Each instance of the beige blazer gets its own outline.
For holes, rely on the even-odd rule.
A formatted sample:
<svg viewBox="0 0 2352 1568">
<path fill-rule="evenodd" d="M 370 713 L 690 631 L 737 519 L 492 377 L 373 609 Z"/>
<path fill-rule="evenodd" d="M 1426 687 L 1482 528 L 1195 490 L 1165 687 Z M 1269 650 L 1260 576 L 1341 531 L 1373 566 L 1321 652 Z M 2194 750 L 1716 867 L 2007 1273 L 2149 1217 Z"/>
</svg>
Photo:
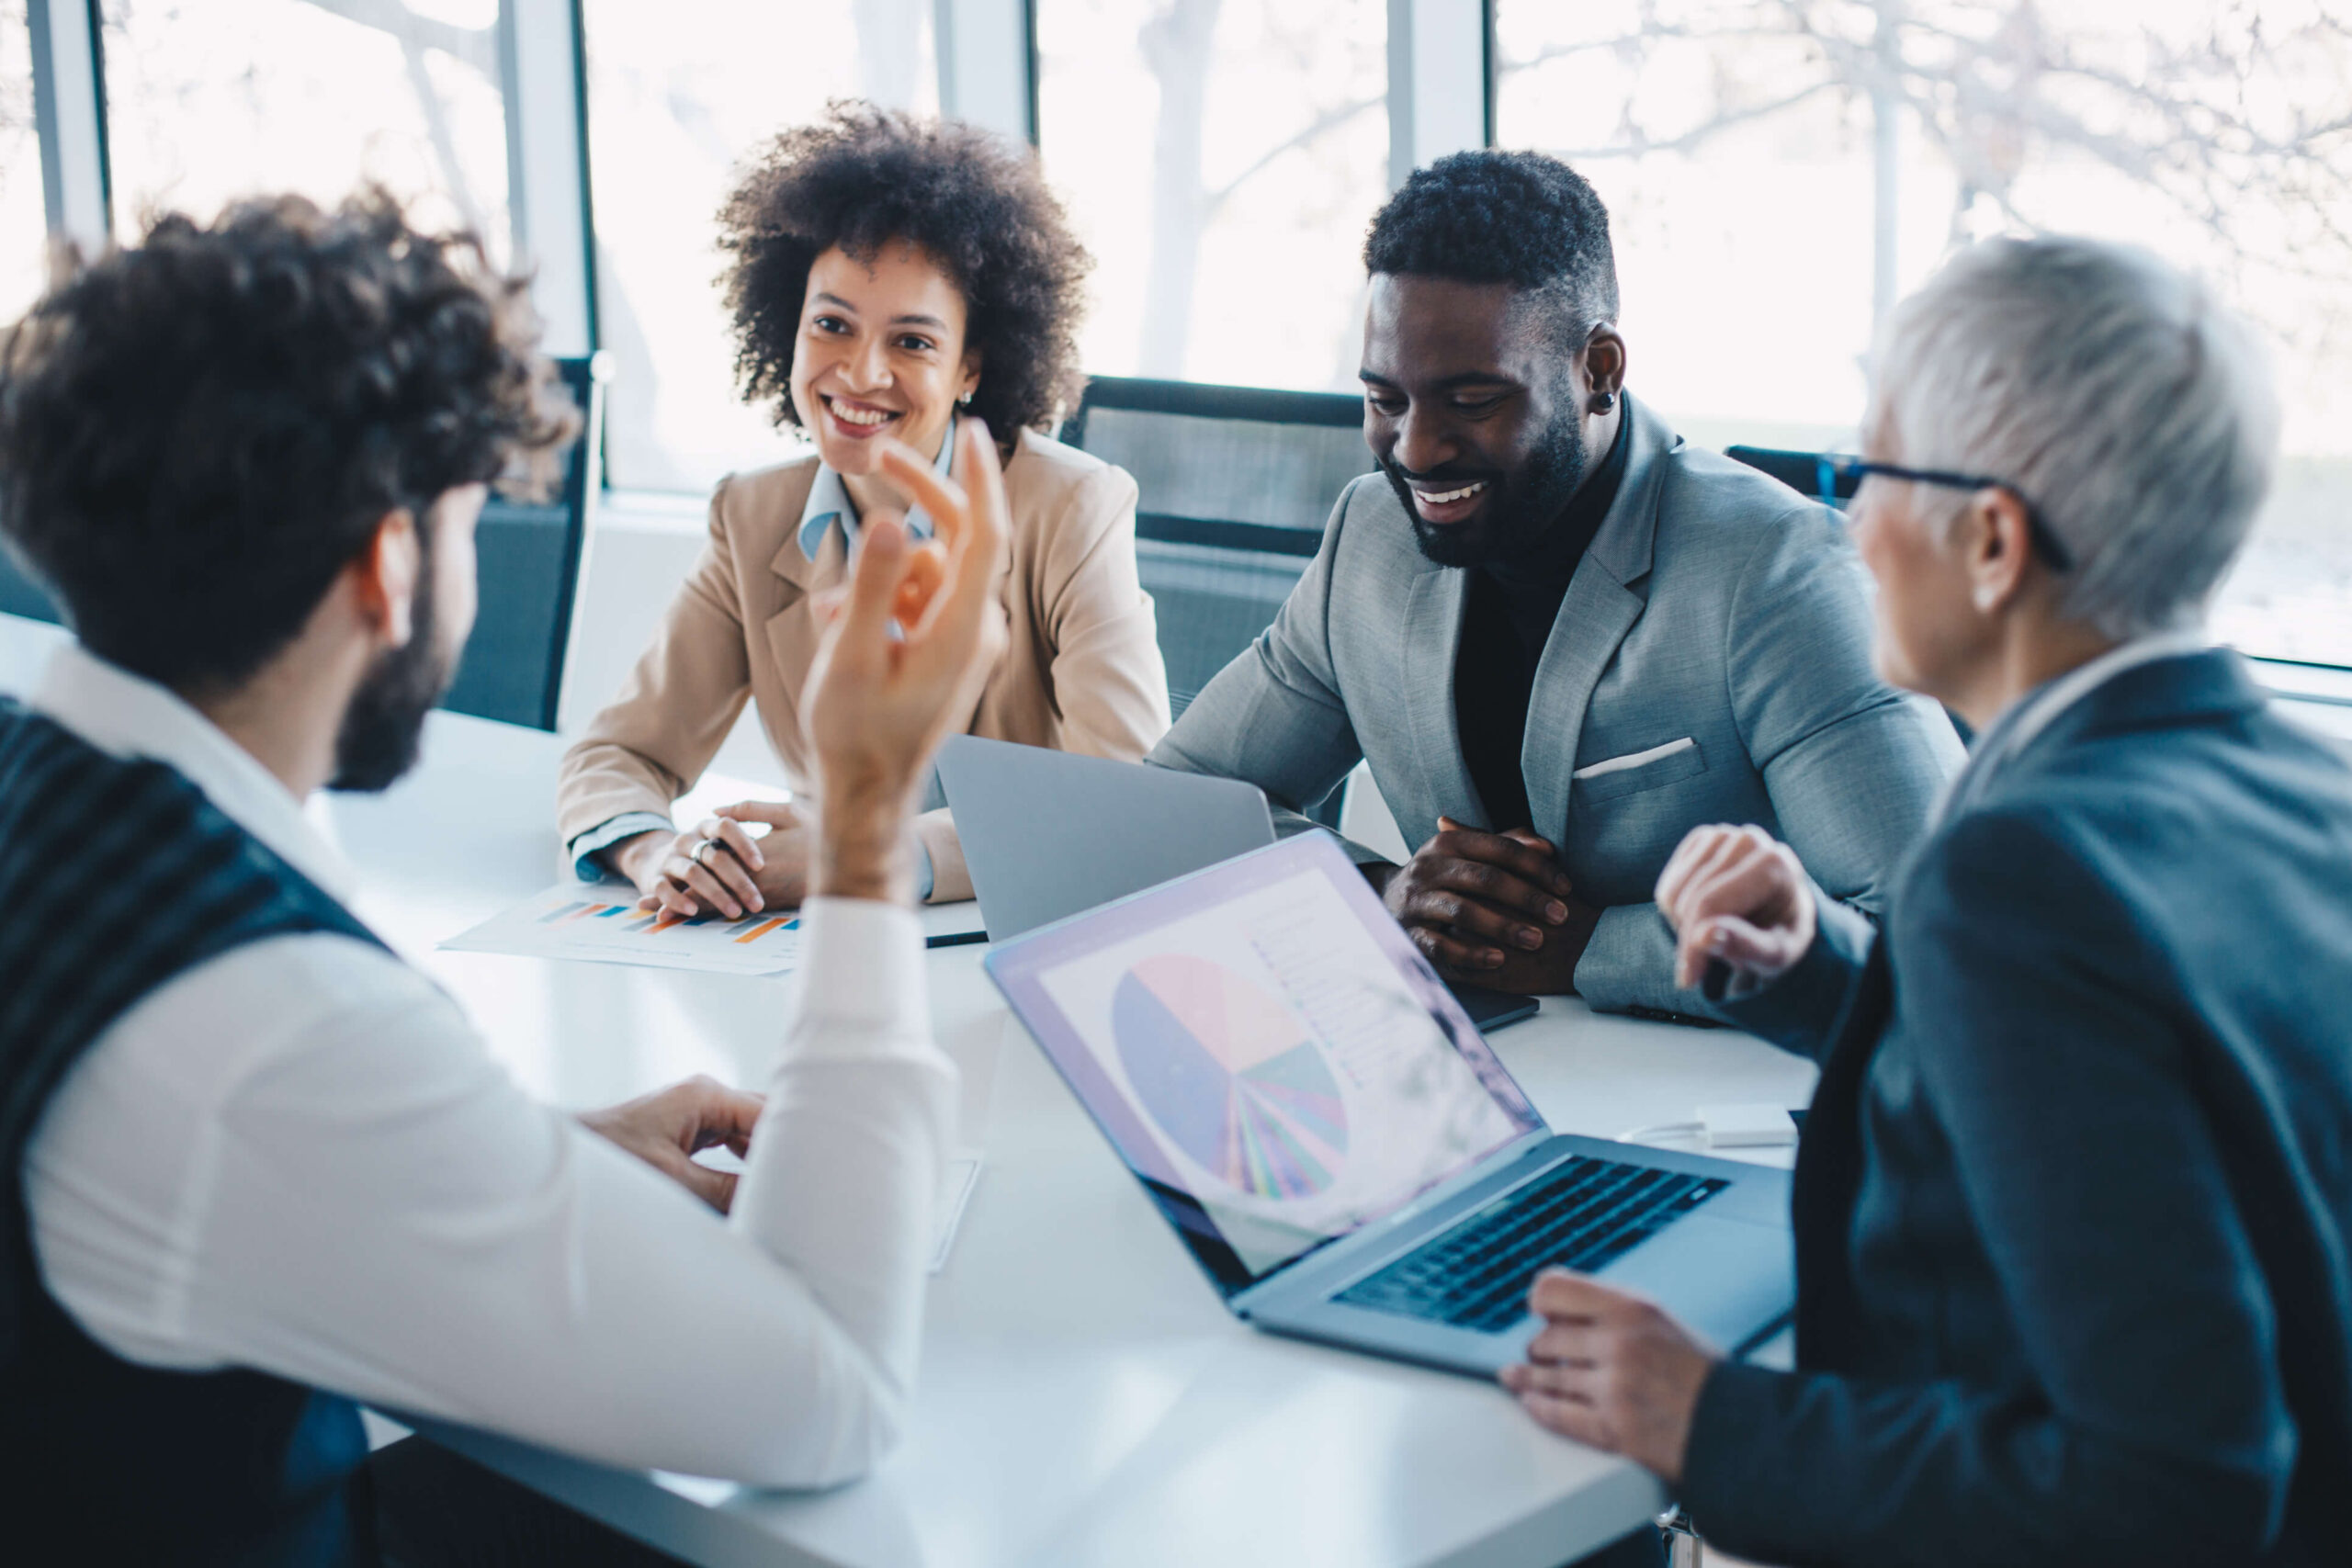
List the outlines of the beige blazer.
<svg viewBox="0 0 2352 1568">
<path fill-rule="evenodd" d="M 815 457 L 721 480 L 711 502 L 708 543 L 624 689 L 565 757 L 558 791 L 559 829 L 565 842 L 627 812 L 667 813 L 714 757 L 749 698 L 797 797 L 814 798 L 814 775 L 798 707 L 819 638 L 809 595 L 846 580 L 842 530 L 829 528 L 814 561 L 802 555 L 797 532 L 819 465 Z M 1023 432 L 1005 472 L 1012 557 L 1004 596 L 1010 635 L 1006 651 L 960 729 L 983 737 L 1137 761 L 1170 728 L 1170 703 L 1151 601 L 1139 583 L 1134 548 L 1136 485 L 1127 472 L 1033 432 Z M 914 828 L 933 865 L 933 902 L 971 897 L 970 880 L 949 814 L 943 808 L 919 816 Z"/>
</svg>

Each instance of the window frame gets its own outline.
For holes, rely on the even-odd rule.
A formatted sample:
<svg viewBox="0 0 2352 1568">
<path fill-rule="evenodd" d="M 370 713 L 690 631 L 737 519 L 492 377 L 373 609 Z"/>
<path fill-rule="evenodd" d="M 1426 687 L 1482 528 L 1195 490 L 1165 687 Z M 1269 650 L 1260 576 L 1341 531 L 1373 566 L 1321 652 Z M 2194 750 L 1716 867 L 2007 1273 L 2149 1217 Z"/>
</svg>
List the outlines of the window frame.
<svg viewBox="0 0 2352 1568">
<path fill-rule="evenodd" d="M 588 127 L 589 106 L 582 0 L 501 0 L 499 17 L 513 223 L 518 262 L 533 267 L 550 352 L 586 355 L 600 346 Z M 1497 0 L 1388 0 L 1389 187 L 1412 169 L 1451 151 L 1494 145 L 1498 107 Z M 49 232 L 95 253 L 111 237 L 113 197 L 107 146 L 101 0 L 28 0 L 45 215 Z M 1038 145 L 1037 0 L 932 0 L 942 109 Z M 2258 659 L 2266 677 L 2284 696 L 2335 706 L 2352 706 L 2352 667 Z M 663 517 L 682 505 L 682 492 L 612 491 L 605 494 L 620 511 Z"/>
</svg>

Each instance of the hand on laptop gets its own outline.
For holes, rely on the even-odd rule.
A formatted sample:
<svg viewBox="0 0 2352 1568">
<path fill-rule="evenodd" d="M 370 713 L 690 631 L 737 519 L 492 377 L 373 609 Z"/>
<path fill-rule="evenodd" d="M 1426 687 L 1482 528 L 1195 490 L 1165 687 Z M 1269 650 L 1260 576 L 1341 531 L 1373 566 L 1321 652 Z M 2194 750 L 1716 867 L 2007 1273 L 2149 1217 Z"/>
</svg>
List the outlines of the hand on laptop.
<svg viewBox="0 0 2352 1568">
<path fill-rule="evenodd" d="M 1574 897 L 1572 882 L 1558 863 L 1555 847 L 1523 828 L 1498 834 L 1469 829 L 1442 816 L 1438 831 L 1382 888 L 1386 906 L 1444 977 L 1524 994 L 1562 994 L 1573 989 L 1574 970 L 1599 919 L 1600 909 Z"/>
<path fill-rule="evenodd" d="M 1655 896 L 1659 909 L 1677 933 L 1676 980 L 1686 988 L 1702 984 L 1712 964 L 1721 964 L 1729 971 L 1734 993 L 1759 987 L 1794 965 L 1809 949 L 1815 932 L 1815 906 L 1812 882 L 1793 852 L 1755 826 L 1712 825 L 1694 829 L 1682 840 L 1661 874 Z"/>
<path fill-rule="evenodd" d="M 710 1169 L 693 1161 L 694 1153 L 723 1145 L 740 1156 L 748 1155 L 750 1140 L 765 1101 L 763 1095 L 729 1089 L 708 1077 L 697 1076 L 670 1088 L 605 1110 L 581 1113 L 578 1119 L 585 1127 L 673 1179 L 722 1214 L 729 1211 L 737 1184 L 736 1175 Z"/>
<path fill-rule="evenodd" d="M 905 900 L 910 891 L 907 825 L 926 768 L 948 728 L 967 714 L 1003 649 L 1007 636 L 998 592 L 1011 529 L 993 440 L 979 419 L 958 422 L 953 480 L 941 479 L 927 461 L 888 436 L 876 438 L 881 471 L 933 520 L 942 557 L 930 567 L 914 566 L 916 552 L 899 518 L 877 513 L 864 525 L 849 592 L 831 614 L 804 694 L 801 713 L 819 775 L 819 831 L 810 876 L 811 895 Z M 897 615 L 918 596 L 927 599 L 913 625 L 902 625 Z M 912 581 L 919 590 L 935 574 L 936 588 L 901 600 L 901 588 Z"/>
<path fill-rule="evenodd" d="M 1527 1361 L 1504 1368 L 1498 1378 L 1537 1422 L 1554 1432 L 1608 1452 L 1623 1454 L 1672 1485 L 1679 1482 L 1693 1416 L 1705 1382 L 1719 1358 L 1652 1302 L 1556 1268 L 1540 1275 L 1531 1292 L 1530 1308 L 1547 1321 L 1530 1344 Z"/>
</svg>

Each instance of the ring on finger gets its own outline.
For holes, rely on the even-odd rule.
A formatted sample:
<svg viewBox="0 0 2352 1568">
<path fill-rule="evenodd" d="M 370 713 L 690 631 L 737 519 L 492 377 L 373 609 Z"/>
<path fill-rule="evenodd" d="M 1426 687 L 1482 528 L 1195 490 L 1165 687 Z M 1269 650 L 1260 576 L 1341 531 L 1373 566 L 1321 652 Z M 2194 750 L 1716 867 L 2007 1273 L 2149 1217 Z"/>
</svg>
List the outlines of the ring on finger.
<svg viewBox="0 0 2352 1568">
<path fill-rule="evenodd" d="M 719 843 L 717 839 L 707 837 L 699 840 L 692 853 L 691 858 L 695 863 L 709 868 L 708 852 Z"/>
</svg>

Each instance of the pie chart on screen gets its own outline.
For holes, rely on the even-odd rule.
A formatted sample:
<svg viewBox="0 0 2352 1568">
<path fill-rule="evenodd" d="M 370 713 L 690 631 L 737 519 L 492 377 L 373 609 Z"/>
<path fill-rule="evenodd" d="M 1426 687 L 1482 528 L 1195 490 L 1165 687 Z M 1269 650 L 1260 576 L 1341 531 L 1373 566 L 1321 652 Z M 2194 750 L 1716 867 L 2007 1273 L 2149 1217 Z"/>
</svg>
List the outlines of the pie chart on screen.
<svg viewBox="0 0 2352 1568">
<path fill-rule="evenodd" d="M 1194 1161 L 1239 1191 L 1272 1199 L 1303 1198 L 1329 1188 L 1345 1159 L 1348 1124 L 1340 1089 L 1318 1046 L 1283 1004 L 1256 984 L 1215 961 L 1182 954 L 1161 954 L 1137 962 L 1118 982 L 1112 1001 L 1112 1027 L 1122 1066 L 1146 1109 L 1167 1136 Z"/>
</svg>

